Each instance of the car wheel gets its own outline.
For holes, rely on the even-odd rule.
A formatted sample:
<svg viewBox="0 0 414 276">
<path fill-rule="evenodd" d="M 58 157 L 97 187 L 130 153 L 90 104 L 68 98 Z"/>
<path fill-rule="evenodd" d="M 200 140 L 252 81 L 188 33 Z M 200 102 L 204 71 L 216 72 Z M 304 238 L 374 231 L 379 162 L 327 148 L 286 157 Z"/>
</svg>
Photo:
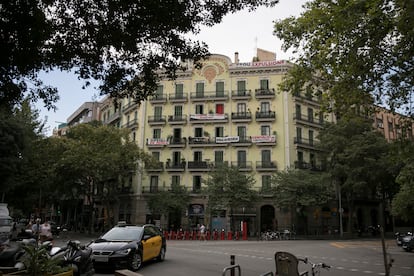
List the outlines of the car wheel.
<svg viewBox="0 0 414 276">
<path fill-rule="evenodd" d="M 142 256 L 141 252 L 137 251 L 132 255 L 129 265 L 130 270 L 135 271 L 139 270 L 141 268 L 142 264 Z"/>
<path fill-rule="evenodd" d="M 163 245 L 160 250 L 160 252 L 157 258 L 157 260 L 161 262 L 165 260 L 166 249 Z"/>
</svg>

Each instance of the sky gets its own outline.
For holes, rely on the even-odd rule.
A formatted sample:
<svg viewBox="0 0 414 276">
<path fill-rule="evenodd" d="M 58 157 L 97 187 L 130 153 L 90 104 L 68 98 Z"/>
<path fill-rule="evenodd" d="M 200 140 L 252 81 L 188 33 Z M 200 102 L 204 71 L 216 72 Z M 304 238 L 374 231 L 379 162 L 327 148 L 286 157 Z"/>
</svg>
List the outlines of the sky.
<svg viewBox="0 0 414 276">
<path fill-rule="evenodd" d="M 234 53 L 238 51 L 240 62 L 244 62 L 251 61 L 255 54 L 256 48 L 260 48 L 266 50 L 271 51 L 276 53 L 276 59 L 282 59 L 289 60 L 293 55 L 289 52 L 285 53 L 281 49 L 282 42 L 273 35 L 273 21 L 286 18 L 290 16 L 299 16 L 303 10 L 302 5 L 308 0 L 280 0 L 279 4 L 272 8 L 260 8 L 252 12 L 245 11 L 245 10 L 232 14 L 226 16 L 221 23 L 209 28 L 202 28 L 201 33 L 194 38 L 206 42 L 211 53 L 226 55 L 234 62 Z M 82 83 L 74 74 L 57 71 L 45 74 L 41 76 L 44 81 L 49 84 L 58 87 L 60 99 L 56 104 L 57 108 L 56 112 L 52 110 L 49 111 L 42 107 L 41 103 L 36 104 L 36 108 L 40 110 L 40 120 L 46 120 L 46 134 L 51 135 L 54 128 L 56 128 L 59 124 L 67 122 L 67 118 L 81 106 L 85 102 L 99 100 L 99 91 L 92 85 L 86 89 L 82 89 Z"/>
</svg>

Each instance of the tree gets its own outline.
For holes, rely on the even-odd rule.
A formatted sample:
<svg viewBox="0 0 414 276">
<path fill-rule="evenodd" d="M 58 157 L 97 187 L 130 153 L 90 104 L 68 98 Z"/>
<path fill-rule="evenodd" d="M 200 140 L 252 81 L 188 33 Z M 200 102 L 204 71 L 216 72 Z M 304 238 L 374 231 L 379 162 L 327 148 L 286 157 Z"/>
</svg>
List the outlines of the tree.
<svg viewBox="0 0 414 276">
<path fill-rule="evenodd" d="M 190 197 L 189 193 L 184 186 L 175 185 L 171 185 L 171 189 L 167 191 L 161 191 L 149 196 L 148 201 L 148 207 L 152 214 L 157 215 L 172 216 L 168 218 L 170 218 L 171 223 L 173 218 L 176 214 L 180 219 L 183 212 L 187 207 L 190 201 Z"/>
<path fill-rule="evenodd" d="M 390 198 L 394 181 L 391 173 L 389 170 L 392 166 L 388 159 L 389 155 L 389 145 L 381 133 L 373 129 L 371 121 L 362 117 L 355 115 L 354 117 L 350 117 L 339 120 L 336 124 L 329 124 L 322 129 L 319 134 L 320 148 L 326 155 L 328 163 L 328 171 L 347 203 L 349 208 L 349 216 L 348 231 L 351 232 L 353 213 L 353 207 L 356 199 L 370 199 L 379 200 L 384 203 Z"/>
<path fill-rule="evenodd" d="M 54 108 L 53 103 L 59 99 L 57 89 L 42 82 L 38 75 L 40 71 L 48 71 L 56 69 L 65 71 L 72 70 L 89 85 L 88 79 L 92 78 L 101 81 L 101 93 L 121 98 L 128 95 L 139 101 L 145 98 L 155 90 L 157 83 L 157 70 L 164 68 L 168 76 L 174 76 L 176 70 L 182 67 L 182 62 L 188 59 L 197 60 L 207 55 L 207 46 L 203 43 L 186 38 L 186 34 L 199 32 L 201 25 L 211 26 L 220 22 L 225 15 L 246 8 L 252 10 L 260 6 L 274 6 L 279 0 L 266 0 L 184 1 L 180 0 L 172 1 L 155 0 L 151 1 L 138 1 L 130 0 L 120 1 L 110 0 L 106 1 L 50 0 L 25 0 L 21 1 L 2 1 L 0 13 L 1 21 L 0 28 L 1 32 L 0 47 L 2 54 L 0 61 L 0 105 L 12 106 L 21 100 L 23 95 L 29 94 L 33 100 L 41 99 L 48 108 Z"/>
<path fill-rule="evenodd" d="M 240 172 L 238 168 L 233 166 L 230 167 L 222 165 L 215 168 L 209 173 L 208 178 L 204 180 L 206 187 L 204 193 L 208 199 L 208 207 L 211 213 L 227 209 L 230 211 L 231 221 L 231 228 L 234 229 L 232 213 L 238 208 L 249 207 L 253 205 L 257 198 L 257 193 L 252 189 L 254 185 L 255 181 L 254 177 L 249 174 L 244 174 Z"/>
<path fill-rule="evenodd" d="M 296 215 L 297 211 L 301 217 L 304 218 L 305 229 L 307 229 L 307 224 L 306 217 L 303 213 L 306 207 L 321 207 L 334 198 L 334 188 L 331 180 L 326 173 L 314 172 L 303 170 L 288 169 L 290 170 L 276 172 L 271 178 L 273 198 L 276 206 L 285 209 L 290 210 L 292 217 L 292 223 L 298 223 Z"/>
<path fill-rule="evenodd" d="M 297 18 L 292 17 L 275 22 L 274 34 L 283 40 L 283 49 L 293 48 L 299 55 L 294 69 L 290 71 L 282 86 L 285 91 L 295 91 L 312 87 L 316 93 L 324 92 L 324 106 L 328 109 L 333 109 L 335 113 L 344 114 L 354 106 L 365 106 L 365 110 L 371 109 L 373 103 L 386 106 L 393 110 L 403 111 L 408 115 L 413 115 L 411 102 L 414 90 L 414 31 L 412 27 L 414 23 L 414 2 L 410 0 L 371 0 L 363 1 L 355 0 L 343 1 L 321 0 L 308 1 L 304 6 L 306 10 Z"/>
</svg>

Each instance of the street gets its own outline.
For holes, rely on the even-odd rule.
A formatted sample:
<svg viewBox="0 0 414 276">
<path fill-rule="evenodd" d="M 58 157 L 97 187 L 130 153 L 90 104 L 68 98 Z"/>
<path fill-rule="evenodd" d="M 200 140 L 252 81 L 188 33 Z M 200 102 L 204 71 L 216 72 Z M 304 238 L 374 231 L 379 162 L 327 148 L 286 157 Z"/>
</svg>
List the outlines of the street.
<svg viewBox="0 0 414 276">
<path fill-rule="evenodd" d="M 333 267 L 328 271 L 322 269 L 321 275 L 329 275 L 342 276 L 349 275 L 353 276 L 364 275 L 385 275 L 381 245 L 381 240 L 365 239 L 363 240 L 295 240 L 273 241 L 185 241 L 167 240 L 167 252 L 166 259 L 163 263 L 151 262 L 145 264 L 139 273 L 145 276 L 158 275 L 169 275 L 173 276 L 192 275 L 203 276 L 222 275 L 223 269 L 230 265 L 230 256 L 235 255 L 235 263 L 241 265 L 241 276 L 256 276 L 271 271 L 275 272 L 274 254 L 278 251 L 287 251 L 300 258 L 306 257 L 314 263 L 323 262 Z M 406 252 L 396 245 L 394 240 L 387 240 L 388 253 L 394 260 L 390 275 L 395 276 L 409 276 L 414 275 L 414 253 Z M 77 239 L 86 244 L 92 238 L 80 236 L 72 237 L 68 235 L 57 240 L 56 245 L 63 244 L 66 238 Z M 310 270 L 310 265 L 301 264 L 299 271 Z M 114 272 L 98 272 L 96 275 L 110 275 Z M 229 271 L 226 275 L 230 275 Z"/>
</svg>

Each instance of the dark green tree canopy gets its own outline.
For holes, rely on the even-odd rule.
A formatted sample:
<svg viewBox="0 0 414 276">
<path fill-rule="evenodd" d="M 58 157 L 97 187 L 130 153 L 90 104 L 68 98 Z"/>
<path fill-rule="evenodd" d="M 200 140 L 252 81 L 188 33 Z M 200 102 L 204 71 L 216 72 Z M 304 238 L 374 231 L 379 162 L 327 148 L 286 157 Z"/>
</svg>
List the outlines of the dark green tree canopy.
<svg viewBox="0 0 414 276">
<path fill-rule="evenodd" d="M 275 35 L 282 39 L 284 49 L 293 48 L 299 55 L 295 68 L 290 73 L 282 88 L 289 91 L 296 91 L 308 86 L 319 92 L 329 92 L 324 99 L 326 107 L 332 108 L 342 114 L 347 112 L 351 106 L 355 105 L 369 107 L 374 103 L 387 106 L 394 110 L 402 111 L 408 115 L 413 115 L 412 104 L 414 81 L 414 14 L 414 0 L 368 0 L 364 1 L 356 0 L 339 1 L 327 0 L 313 0 L 305 4 L 305 12 L 298 18 L 292 17 L 275 22 Z"/>
<path fill-rule="evenodd" d="M 53 104 L 58 98 L 57 89 L 42 82 L 38 75 L 39 71 L 60 70 L 74 70 L 79 77 L 86 80 L 91 78 L 101 81 L 101 93 L 117 97 L 131 96 L 137 100 L 142 100 L 154 91 L 157 82 L 156 71 L 162 67 L 167 70 L 168 75 L 174 76 L 175 70 L 181 67 L 180 62 L 189 59 L 197 60 L 208 53 L 206 44 L 193 41 L 184 36 L 189 33 L 197 33 L 201 25 L 210 26 L 220 22 L 225 15 L 246 8 L 252 10 L 261 5 L 274 6 L 279 0 L 238 0 L 212 1 L 154 0 L 148 1 L 126 0 L 122 1 L 114 0 L 99 1 L 85 0 L 15 0 L 1 2 L 0 11 L 0 50 L 2 54 L 0 58 L 0 104 L 12 105 L 20 101 L 25 94 L 30 94 L 33 100 L 41 99 L 47 107 L 53 108 Z"/>
</svg>

